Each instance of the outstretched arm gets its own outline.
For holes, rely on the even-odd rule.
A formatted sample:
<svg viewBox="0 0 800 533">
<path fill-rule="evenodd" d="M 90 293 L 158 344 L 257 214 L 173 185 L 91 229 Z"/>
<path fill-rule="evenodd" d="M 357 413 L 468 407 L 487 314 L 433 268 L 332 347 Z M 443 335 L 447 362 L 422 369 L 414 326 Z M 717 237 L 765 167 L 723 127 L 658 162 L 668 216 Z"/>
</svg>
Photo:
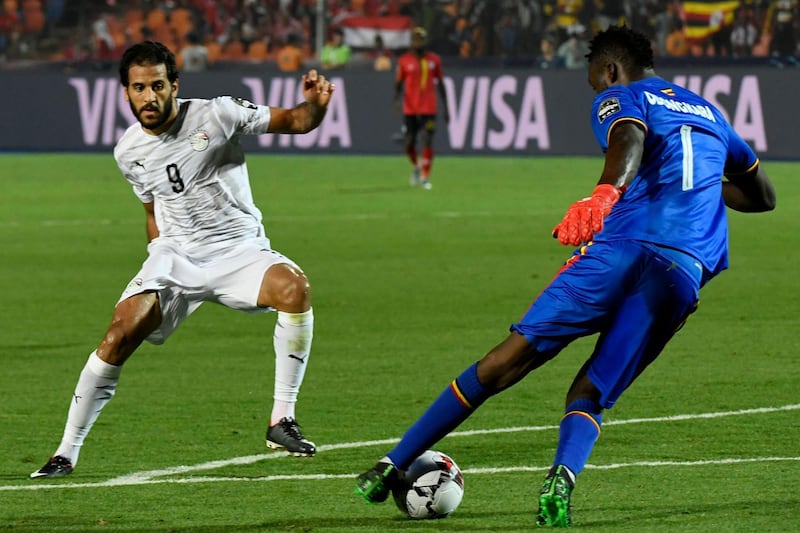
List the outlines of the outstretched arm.
<svg viewBox="0 0 800 533">
<path fill-rule="evenodd" d="M 600 178 L 591 196 L 578 201 L 572 204 L 560 223 L 553 229 L 552 236 L 558 239 L 562 244 L 576 246 L 591 240 L 595 234 L 602 231 L 604 218 L 608 215 L 626 187 L 637 175 L 643 152 L 645 132 L 640 124 L 633 122 L 623 122 L 614 126 L 610 133 L 608 148 L 606 152 L 604 167 Z"/>
<path fill-rule="evenodd" d="M 759 164 L 753 169 L 743 174 L 725 176 L 729 180 L 722 183 L 722 193 L 725 204 L 732 209 L 743 212 L 761 212 L 773 210 L 776 205 L 776 197 L 773 185 Z"/>
<path fill-rule="evenodd" d="M 270 125 L 267 130 L 268 133 L 284 133 L 293 134 L 306 133 L 316 128 L 324 118 L 331 97 L 336 87 L 314 69 L 302 76 L 302 94 L 306 101 L 290 109 L 271 107 Z"/>
</svg>

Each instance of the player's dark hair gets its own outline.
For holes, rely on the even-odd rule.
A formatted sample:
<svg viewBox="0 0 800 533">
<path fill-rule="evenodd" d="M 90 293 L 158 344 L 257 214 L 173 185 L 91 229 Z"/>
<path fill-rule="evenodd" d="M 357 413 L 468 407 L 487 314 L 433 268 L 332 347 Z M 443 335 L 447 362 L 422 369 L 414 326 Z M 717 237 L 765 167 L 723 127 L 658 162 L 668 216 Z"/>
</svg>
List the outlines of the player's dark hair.
<svg viewBox="0 0 800 533">
<path fill-rule="evenodd" d="M 128 48 L 124 53 L 120 62 L 119 72 L 121 85 L 127 87 L 129 80 L 129 70 L 132 65 L 136 65 L 140 66 L 165 64 L 167 72 L 167 78 L 169 82 L 173 82 L 177 80 L 179 76 L 175 56 L 166 46 L 161 43 L 152 41 L 144 41 Z"/>
<path fill-rule="evenodd" d="M 622 26 L 611 26 L 595 35 L 589 44 L 590 51 L 586 56 L 589 62 L 601 59 L 615 60 L 620 62 L 632 72 L 640 73 L 646 69 L 654 67 L 654 56 L 651 43 L 647 36 L 624 25 Z"/>
</svg>

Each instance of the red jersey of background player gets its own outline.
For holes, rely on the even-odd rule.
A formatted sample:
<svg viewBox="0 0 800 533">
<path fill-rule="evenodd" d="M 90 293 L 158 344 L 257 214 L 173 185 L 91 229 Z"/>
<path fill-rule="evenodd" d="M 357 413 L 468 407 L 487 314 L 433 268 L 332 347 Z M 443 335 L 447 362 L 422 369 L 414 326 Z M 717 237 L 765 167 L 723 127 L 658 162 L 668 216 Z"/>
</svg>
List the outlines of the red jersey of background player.
<svg viewBox="0 0 800 533">
<path fill-rule="evenodd" d="M 440 57 L 436 53 L 425 51 L 421 57 L 413 50 L 404 54 L 398 59 L 397 72 L 397 82 L 403 82 L 403 115 L 435 115 L 437 108 L 437 94 L 436 84 L 441 83 L 443 76 Z"/>
</svg>

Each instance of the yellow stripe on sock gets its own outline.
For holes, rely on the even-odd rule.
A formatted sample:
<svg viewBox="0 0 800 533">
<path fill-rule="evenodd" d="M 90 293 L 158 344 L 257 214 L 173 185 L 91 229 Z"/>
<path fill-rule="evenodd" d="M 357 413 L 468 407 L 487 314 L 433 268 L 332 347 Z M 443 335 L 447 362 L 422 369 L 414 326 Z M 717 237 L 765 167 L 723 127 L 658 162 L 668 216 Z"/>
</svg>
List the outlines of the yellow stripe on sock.
<svg viewBox="0 0 800 533">
<path fill-rule="evenodd" d="M 570 411 L 565 414 L 562 420 L 571 415 L 579 415 L 583 416 L 592 422 L 597 430 L 599 436 L 601 432 L 601 427 L 598 423 L 592 416 L 585 412 L 581 411 Z"/>
<path fill-rule="evenodd" d="M 450 385 L 451 389 L 458 400 L 465 408 L 469 409 L 473 408 L 469 401 L 460 390 L 457 384 L 456 380 L 453 380 Z"/>
</svg>

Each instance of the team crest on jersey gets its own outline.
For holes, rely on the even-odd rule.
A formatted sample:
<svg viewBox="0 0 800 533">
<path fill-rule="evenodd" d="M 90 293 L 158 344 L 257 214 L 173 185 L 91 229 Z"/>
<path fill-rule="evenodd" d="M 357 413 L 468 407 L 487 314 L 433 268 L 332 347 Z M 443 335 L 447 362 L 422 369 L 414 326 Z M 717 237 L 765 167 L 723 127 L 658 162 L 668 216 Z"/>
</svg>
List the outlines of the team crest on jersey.
<svg viewBox="0 0 800 533">
<path fill-rule="evenodd" d="M 618 98 L 609 98 L 601 102 L 599 106 L 598 105 L 597 115 L 599 122 L 602 124 L 606 118 L 620 111 L 621 107 Z"/>
<path fill-rule="evenodd" d="M 236 97 L 231 98 L 236 104 L 246 108 L 249 109 L 257 109 L 257 106 L 253 103 L 245 99 Z"/>
<path fill-rule="evenodd" d="M 192 149 L 199 152 L 203 151 L 207 149 L 209 144 L 209 137 L 207 133 L 203 130 L 197 130 L 190 135 L 189 139 L 190 145 Z"/>
</svg>

